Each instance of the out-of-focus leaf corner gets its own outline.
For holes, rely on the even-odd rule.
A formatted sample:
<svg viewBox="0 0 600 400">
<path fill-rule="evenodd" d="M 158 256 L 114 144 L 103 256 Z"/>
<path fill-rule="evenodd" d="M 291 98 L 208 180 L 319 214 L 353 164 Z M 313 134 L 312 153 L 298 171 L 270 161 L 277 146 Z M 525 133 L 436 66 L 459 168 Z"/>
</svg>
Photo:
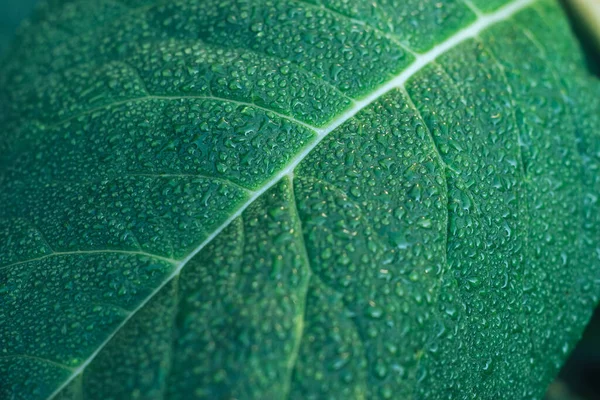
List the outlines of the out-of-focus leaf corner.
<svg viewBox="0 0 600 400">
<path fill-rule="evenodd" d="M 561 380 L 558 379 L 550 385 L 546 394 L 546 400 L 583 400 L 583 399 L 574 394 L 569 388 L 567 384 Z"/>
<path fill-rule="evenodd" d="M 19 25 L 31 12 L 39 0 L 3 0 L 0 4 L 0 56 L 2 56 L 8 48 L 16 30 Z"/>
</svg>

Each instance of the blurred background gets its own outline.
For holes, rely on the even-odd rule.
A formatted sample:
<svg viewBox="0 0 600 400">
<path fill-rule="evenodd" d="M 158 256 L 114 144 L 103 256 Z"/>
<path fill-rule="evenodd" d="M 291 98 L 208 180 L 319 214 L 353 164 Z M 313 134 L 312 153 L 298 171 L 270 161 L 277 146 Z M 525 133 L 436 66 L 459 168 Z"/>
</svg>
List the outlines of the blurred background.
<svg viewBox="0 0 600 400">
<path fill-rule="evenodd" d="M 596 311 L 581 340 L 562 369 L 558 377 L 549 387 L 546 394 L 546 400 L 600 400 L 600 306 Z M 0 0 L 0 60 L 9 47 L 11 40 L 21 21 L 30 14 L 38 0 Z M 592 39 L 585 28 L 575 21 L 575 14 L 569 6 L 570 0 L 561 0 L 571 19 L 574 31 L 578 35 L 587 54 L 590 70 L 600 77 L 600 51 L 599 41 Z M 596 6 L 600 8 L 600 0 L 591 0 L 592 3 L 597 1 Z"/>
<path fill-rule="evenodd" d="M 38 0 L 0 0 L 0 57 L 5 52 L 16 29 L 22 20 L 27 17 L 34 7 Z"/>
<path fill-rule="evenodd" d="M 600 400 L 600 307 L 598 307 L 580 342 L 574 350 L 565 364 L 556 380 L 549 387 L 546 396 L 546 400 Z"/>
</svg>

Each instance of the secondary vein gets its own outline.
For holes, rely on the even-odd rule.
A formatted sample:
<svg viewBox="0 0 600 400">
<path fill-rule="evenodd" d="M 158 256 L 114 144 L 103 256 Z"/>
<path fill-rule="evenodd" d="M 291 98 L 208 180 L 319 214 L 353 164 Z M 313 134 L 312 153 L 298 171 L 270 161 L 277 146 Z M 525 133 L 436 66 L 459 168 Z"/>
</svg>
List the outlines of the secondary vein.
<svg viewBox="0 0 600 400">
<path fill-rule="evenodd" d="M 304 284 L 302 288 L 300 309 L 295 319 L 296 327 L 295 326 L 296 339 L 288 363 L 288 373 L 285 385 L 285 398 L 289 397 L 291 389 L 291 384 L 296 363 L 299 353 L 305 329 L 306 311 L 306 306 L 309 286 L 313 272 L 311 267 L 303 232 L 301 219 L 297 209 L 296 198 L 293 187 L 293 172 L 288 175 L 289 184 L 291 211 L 292 217 L 296 219 L 296 227 L 298 230 L 297 234 L 302 248 L 302 252 L 308 269 Z"/>
</svg>

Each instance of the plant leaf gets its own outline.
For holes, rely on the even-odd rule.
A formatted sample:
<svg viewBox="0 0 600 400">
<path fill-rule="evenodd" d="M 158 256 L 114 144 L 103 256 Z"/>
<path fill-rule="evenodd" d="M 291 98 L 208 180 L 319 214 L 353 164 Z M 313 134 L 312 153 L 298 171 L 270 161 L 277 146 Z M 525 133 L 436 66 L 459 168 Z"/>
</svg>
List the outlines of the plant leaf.
<svg viewBox="0 0 600 400">
<path fill-rule="evenodd" d="M 41 6 L 5 61 L 0 74 L 1 163 L 0 276 L 0 395 L 1 399 L 242 398 L 267 399 L 292 398 L 539 398 L 583 331 L 600 294 L 600 131 L 600 84 L 590 75 L 560 8 L 552 1 L 516 0 L 362 2 L 141 0 L 99 1 L 51 0 Z"/>
</svg>

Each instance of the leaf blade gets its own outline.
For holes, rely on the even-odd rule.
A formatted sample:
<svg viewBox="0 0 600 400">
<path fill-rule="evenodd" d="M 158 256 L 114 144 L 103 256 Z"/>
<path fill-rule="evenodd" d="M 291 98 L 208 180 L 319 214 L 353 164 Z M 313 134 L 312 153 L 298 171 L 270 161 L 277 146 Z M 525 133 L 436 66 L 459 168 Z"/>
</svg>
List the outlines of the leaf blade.
<svg viewBox="0 0 600 400">
<path fill-rule="evenodd" d="M 393 84 L 389 84 L 377 90 L 365 99 L 358 101 L 347 111 L 324 128 L 315 127 L 313 131 L 317 134 L 316 139 L 305 132 L 301 131 L 299 134 L 301 138 L 298 146 L 290 150 L 288 154 L 283 156 L 279 162 L 279 172 L 274 175 L 268 180 L 266 185 L 261 182 L 259 177 L 257 181 L 255 176 L 249 175 L 232 175 L 236 181 L 235 184 L 250 182 L 250 184 L 259 184 L 260 190 L 252 193 L 245 197 L 240 195 L 241 200 L 235 200 L 236 206 L 232 202 L 232 207 L 240 207 L 239 204 L 245 204 L 232 213 L 233 208 L 225 211 L 222 215 L 226 215 L 225 224 L 220 225 L 224 227 L 227 224 L 232 223 L 237 217 L 241 216 L 245 208 L 252 204 L 256 201 L 272 187 L 273 187 L 283 178 L 296 168 L 304 160 L 310 156 L 318 143 L 332 132 L 338 128 L 343 129 L 346 121 L 353 121 L 362 112 L 375 105 L 374 102 L 382 98 L 389 99 L 384 94 L 397 85 L 406 83 L 414 76 L 421 72 L 423 67 L 428 66 L 431 62 L 435 60 L 464 41 L 466 41 L 487 27 L 486 24 L 493 22 L 497 22 L 509 16 L 512 12 L 516 12 L 519 7 L 529 4 L 528 2 L 514 2 L 508 7 L 502 9 L 487 19 L 485 23 L 481 20 L 468 28 L 456 34 L 439 46 L 432 49 L 424 56 L 413 63 L 407 70 L 396 77 Z M 219 228 L 207 236 L 204 242 L 178 263 L 174 271 L 166 275 L 168 277 L 162 282 L 167 282 L 171 277 L 175 277 L 187 262 L 203 248 L 205 244 L 209 243 L 218 236 L 221 231 Z M 167 242 L 164 242 L 154 248 L 158 248 L 173 247 L 169 254 L 166 254 L 167 257 L 182 257 L 189 245 L 177 248 Z M 376 394 L 369 391 L 374 389 L 368 387 L 374 385 L 368 384 L 366 389 L 357 389 L 356 394 L 358 396 L 366 391 L 370 397 L 377 395 L 385 397 L 389 393 L 393 393 L 390 388 L 384 387 L 384 392 Z M 177 187 L 171 181 L 160 187 L 161 189 L 170 193 L 171 190 L 181 191 L 185 192 L 190 187 L 184 185 Z M 467 203 L 472 200 L 468 194 L 460 194 L 455 197 L 463 203 Z M 177 175 L 180 179 L 184 177 L 180 174 L 172 174 L 169 173 L 165 174 L 160 171 L 161 179 L 166 177 L 173 178 Z M 266 159 L 268 161 L 264 168 L 271 173 L 278 170 L 271 166 L 267 167 L 271 161 L 267 156 Z M 150 242 L 149 238 L 144 238 L 141 242 L 144 246 L 148 246 Z M 451 168 L 460 172 L 460 168 L 448 163 L 443 163 Z M 454 186 L 458 187 L 466 185 L 464 182 L 461 183 L 457 181 Z M 343 190 L 341 191 L 342 197 L 348 198 L 348 194 Z M 375 377 L 368 375 L 365 379 L 370 382 Z M 217 194 L 223 190 L 223 185 L 215 190 Z M 402 246 L 402 237 L 397 237 L 398 244 Z M 162 286 L 158 285 L 153 294 L 158 292 Z M 198 230 L 192 236 L 197 237 L 201 235 Z M 144 306 L 145 302 L 140 302 L 138 308 L 139 309 Z M 372 354 L 379 354 L 377 349 L 370 352 Z M 156 191 L 159 187 L 150 187 L 152 191 Z M 298 153 L 298 149 L 306 146 L 303 151 Z M 88 365 L 83 363 L 80 370 L 82 370 Z M 128 320 L 128 318 L 123 320 L 122 327 Z M 373 364 L 374 360 L 369 360 L 367 364 Z M 273 118 L 269 118 L 267 124 L 272 122 Z M 437 153 L 443 153 L 441 146 Z M 171 144 L 167 143 L 165 149 L 168 149 Z M 399 103 L 406 103 L 408 99 L 405 99 Z M 239 109 L 234 109 L 236 113 L 242 111 Z M 106 343 L 113 336 L 111 336 L 104 342 Z M 495 389 L 484 388 L 483 390 L 493 390 Z M 183 103 L 177 103 L 177 106 L 181 106 Z M 415 375 L 410 378 L 415 381 Z M 192 181 L 193 184 L 198 183 L 198 181 Z M 462 181 L 467 181 L 466 176 Z M 475 201 L 473 207 L 477 207 Z M 426 339 L 420 339 L 421 343 Z M 312 161 L 316 164 L 318 160 Z M 334 187 L 327 190 L 332 191 Z M 281 169 L 282 164 L 285 169 Z M 171 189 L 172 185 L 176 189 Z M 405 363 L 410 364 L 410 360 Z M 307 136 L 302 137 L 303 133 Z M 190 110 L 194 107 L 191 107 L 187 110 Z M 261 127 L 261 133 L 264 132 Z M 235 189 L 226 189 L 233 191 Z M 154 296 L 150 295 L 148 299 Z M 185 197 L 181 200 L 185 201 Z M 172 112 L 175 112 L 175 107 Z M 452 178 L 457 180 L 457 177 Z M 202 200 L 206 199 L 203 196 Z M 362 330 L 358 329 L 359 333 Z M 192 106 L 199 106 L 195 104 Z M 348 191 L 350 193 L 351 187 Z M 146 184 L 149 184 L 147 180 Z M 135 212 L 141 212 L 141 210 Z M 376 372 L 378 375 L 380 372 Z M 140 242 L 139 238 L 137 241 Z M 252 105 L 247 106 L 252 107 Z M 207 233 L 202 234 L 207 235 Z"/>
</svg>

